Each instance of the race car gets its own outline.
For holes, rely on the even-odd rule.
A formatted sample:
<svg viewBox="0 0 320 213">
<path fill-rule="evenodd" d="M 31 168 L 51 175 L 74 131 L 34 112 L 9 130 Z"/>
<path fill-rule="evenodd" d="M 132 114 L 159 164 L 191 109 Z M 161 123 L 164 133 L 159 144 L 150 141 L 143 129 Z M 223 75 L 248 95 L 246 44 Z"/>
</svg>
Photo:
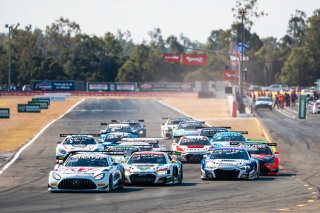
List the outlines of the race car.
<svg viewBox="0 0 320 213">
<path fill-rule="evenodd" d="M 161 139 L 159 138 L 123 138 L 120 142 L 120 143 L 127 142 L 133 142 L 131 143 L 140 142 L 144 142 L 150 144 L 152 147 L 152 151 L 166 151 L 166 147 L 164 145 L 160 145 L 159 143 Z"/>
<path fill-rule="evenodd" d="M 59 162 L 55 167 L 53 171 L 50 171 L 49 175 L 48 184 L 48 190 L 52 192 L 61 191 L 101 191 L 108 192 L 119 188 L 123 188 L 125 179 L 124 172 L 124 168 L 120 165 L 114 162 L 113 161 L 110 156 L 103 152 L 83 152 L 70 152 L 63 161 Z"/>
<path fill-rule="evenodd" d="M 205 136 L 209 138 L 210 139 L 212 139 L 215 134 L 221 132 L 226 132 L 230 131 L 227 129 L 231 129 L 231 127 L 207 127 L 199 130 L 199 134 L 197 135 L 201 136 Z"/>
<path fill-rule="evenodd" d="M 254 104 L 254 109 L 257 110 L 263 108 L 267 109 L 272 110 L 272 106 L 273 104 L 271 98 L 266 96 L 260 96 L 259 98 L 258 96 Z"/>
<path fill-rule="evenodd" d="M 211 143 L 213 147 L 222 147 L 239 146 L 243 146 L 243 143 L 247 142 L 247 139 L 242 135 L 244 134 L 248 134 L 248 132 L 246 131 L 230 131 L 228 132 L 220 132 L 215 134 L 211 140 Z"/>
<path fill-rule="evenodd" d="M 185 136 L 181 137 L 178 143 L 173 142 L 171 146 L 171 150 L 174 151 L 181 152 L 181 161 L 192 162 L 201 161 L 204 155 L 212 148 L 211 144 L 209 140 L 206 136 Z"/>
<path fill-rule="evenodd" d="M 216 148 L 208 155 L 204 155 L 205 159 L 201 161 L 201 180 L 214 179 L 256 179 L 259 177 L 260 169 L 258 160 L 255 158 L 251 158 L 245 147 L 219 147 L 221 148 Z"/>
<path fill-rule="evenodd" d="M 248 152 L 251 156 L 256 158 L 259 160 L 260 168 L 260 173 L 264 175 L 279 175 L 279 169 L 280 163 L 279 152 L 277 151 L 273 152 L 271 148 L 271 146 L 276 146 L 276 143 L 272 143 L 257 141 L 259 142 L 251 141 L 247 143 L 245 143 L 245 147 L 247 148 Z"/>
<path fill-rule="evenodd" d="M 199 133 L 199 129 L 207 127 L 203 121 L 188 121 L 186 122 L 180 122 L 177 128 L 175 129 L 173 129 L 173 137 L 176 142 L 180 137 L 185 136 L 197 136 Z"/>
<path fill-rule="evenodd" d="M 137 152 L 142 151 L 136 146 L 128 146 L 124 145 L 120 146 L 119 145 L 117 146 L 112 146 L 106 147 L 106 149 L 105 150 L 108 155 L 110 155 L 113 161 L 122 165 L 124 165 L 124 164 L 134 152 Z"/>
<path fill-rule="evenodd" d="M 125 171 L 126 183 L 131 184 L 177 184 L 182 183 L 183 177 L 183 173 L 182 166 L 181 162 L 177 160 L 170 157 L 168 153 L 175 154 L 170 152 L 135 152 L 130 158 L 125 165 Z"/>
<path fill-rule="evenodd" d="M 128 124 L 131 128 L 133 133 L 139 134 L 138 135 L 138 137 L 146 137 L 146 130 L 145 126 L 140 123 L 145 121 L 142 119 L 138 119 L 140 120 L 111 120 L 112 124 L 113 123 Z"/>
<path fill-rule="evenodd" d="M 161 136 L 166 139 L 171 139 L 172 137 L 172 133 L 174 129 L 178 128 L 179 123 L 182 122 L 188 121 L 192 121 L 192 118 L 184 117 L 179 117 L 175 118 L 162 118 L 167 120 L 166 121 L 165 123 L 161 125 Z"/>
<path fill-rule="evenodd" d="M 105 123 L 101 123 L 101 125 L 107 125 L 106 129 L 102 130 L 100 130 L 100 140 L 104 142 L 105 143 L 109 143 L 111 144 L 116 142 L 120 140 L 125 137 L 129 138 L 130 137 L 135 138 L 139 137 L 138 133 L 134 133 L 132 129 L 129 124 L 110 123 L 110 124 Z"/>
<path fill-rule="evenodd" d="M 60 137 L 65 137 L 63 141 L 62 142 L 58 141 L 56 148 L 56 159 L 58 160 L 62 160 L 69 152 L 74 151 L 103 151 L 104 149 L 103 145 L 96 140 L 95 137 L 99 137 L 101 135 L 97 134 L 60 134 Z"/>
<path fill-rule="evenodd" d="M 151 147 L 153 146 L 146 142 L 132 142 L 120 141 L 119 146 L 132 146 L 137 147 L 142 151 L 152 151 L 153 148 Z"/>
</svg>

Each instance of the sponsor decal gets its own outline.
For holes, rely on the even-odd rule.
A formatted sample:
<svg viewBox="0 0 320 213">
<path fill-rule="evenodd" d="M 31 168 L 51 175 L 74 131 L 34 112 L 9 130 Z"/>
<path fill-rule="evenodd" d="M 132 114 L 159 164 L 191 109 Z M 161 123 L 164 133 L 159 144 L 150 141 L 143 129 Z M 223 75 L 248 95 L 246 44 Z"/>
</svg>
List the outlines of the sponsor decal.
<svg viewBox="0 0 320 213">
<path fill-rule="evenodd" d="M 181 58 L 182 57 L 178 54 L 163 54 L 163 60 L 170 62 L 180 62 Z"/>
<path fill-rule="evenodd" d="M 182 58 L 182 62 L 183 64 L 192 65 L 206 65 L 206 63 L 207 55 L 205 54 L 183 54 Z"/>
<path fill-rule="evenodd" d="M 239 78 L 237 74 L 237 71 L 233 70 L 224 70 L 224 80 L 227 81 L 234 81 L 239 80 Z"/>
<path fill-rule="evenodd" d="M 18 112 L 36 113 L 40 113 L 41 112 L 41 108 L 40 108 L 39 104 L 18 104 Z"/>
</svg>

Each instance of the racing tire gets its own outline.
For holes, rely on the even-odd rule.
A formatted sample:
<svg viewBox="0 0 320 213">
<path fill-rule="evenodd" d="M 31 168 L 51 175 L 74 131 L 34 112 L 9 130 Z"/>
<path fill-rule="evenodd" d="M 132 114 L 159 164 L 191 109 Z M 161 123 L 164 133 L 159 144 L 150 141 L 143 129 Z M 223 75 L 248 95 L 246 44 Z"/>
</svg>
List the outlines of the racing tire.
<svg viewBox="0 0 320 213">
<path fill-rule="evenodd" d="M 181 171 L 181 173 L 178 178 L 178 184 L 181 184 L 183 179 L 183 171 Z"/>
<path fill-rule="evenodd" d="M 113 191 L 113 179 L 112 175 L 110 175 L 109 180 L 109 192 Z"/>
</svg>

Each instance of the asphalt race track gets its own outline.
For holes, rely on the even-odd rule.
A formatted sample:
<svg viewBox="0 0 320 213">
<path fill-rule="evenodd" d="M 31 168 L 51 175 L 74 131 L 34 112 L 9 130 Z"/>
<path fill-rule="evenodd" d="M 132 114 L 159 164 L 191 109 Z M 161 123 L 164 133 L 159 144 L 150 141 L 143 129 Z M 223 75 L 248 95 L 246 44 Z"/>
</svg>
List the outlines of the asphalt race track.
<svg viewBox="0 0 320 213">
<path fill-rule="evenodd" d="M 47 191 L 48 172 L 55 166 L 55 147 L 61 133 L 98 133 L 101 127 L 99 123 L 109 121 L 113 119 L 145 119 L 145 124 L 147 128 L 147 137 L 160 137 L 160 126 L 163 121 L 161 117 L 179 116 L 178 113 L 160 104 L 155 100 L 88 99 L 79 105 L 72 111 L 49 127 L 38 139 L 21 154 L 17 161 L 8 168 L 0 177 L 0 212 L 135 212 L 275 212 L 290 209 L 297 212 L 303 212 L 303 208 L 296 205 L 307 203 L 313 190 L 306 188 L 305 181 L 314 184 L 313 189 L 319 182 L 319 155 L 313 149 L 319 150 L 319 144 L 311 141 L 315 138 L 317 143 L 320 139 L 319 124 L 299 123 L 276 116 L 276 112 L 259 112 L 265 125 L 274 127 L 270 129 L 271 137 L 276 137 L 280 146 L 281 157 L 285 169 L 281 171 L 281 175 L 276 177 L 268 176 L 262 176 L 256 181 L 240 181 L 236 180 L 224 181 L 201 181 L 200 176 L 200 164 L 184 164 L 184 179 L 182 185 L 170 186 L 129 186 L 122 190 L 106 193 L 51 193 Z M 306 138 L 312 128 L 316 128 L 314 138 Z M 293 164 L 295 155 L 299 157 L 300 167 Z M 304 163 L 304 156 L 307 161 L 314 159 L 310 164 Z M 171 141 L 166 141 L 165 145 L 169 147 Z M 313 173 L 301 174 L 305 171 L 313 171 Z M 316 168 L 310 170 L 311 166 Z"/>
</svg>

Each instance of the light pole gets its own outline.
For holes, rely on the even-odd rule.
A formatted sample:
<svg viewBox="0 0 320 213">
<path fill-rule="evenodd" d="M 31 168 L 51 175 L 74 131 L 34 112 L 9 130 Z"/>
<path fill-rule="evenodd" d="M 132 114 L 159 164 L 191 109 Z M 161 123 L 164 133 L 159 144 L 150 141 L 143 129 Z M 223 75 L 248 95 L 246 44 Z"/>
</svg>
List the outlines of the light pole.
<svg viewBox="0 0 320 213">
<path fill-rule="evenodd" d="M 238 12 L 241 17 L 242 24 L 241 37 L 241 63 L 239 80 L 240 88 L 240 96 L 239 111 L 240 113 L 244 113 L 245 111 L 245 107 L 243 103 L 243 58 L 244 52 L 243 48 L 244 42 L 244 18 L 246 14 L 247 13 L 245 9 L 240 9 Z"/>
<path fill-rule="evenodd" d="M 13 27 L 13 25 L 10 25 L 10 27 L 7 23 L 5 26 L 5 28 L 8 28 L 9 32 L 8 36 L 9 38 L 9 63 L 8 67 L 9 65 L 8 77 L 8 81 L 7 90 L 10 90 L 11 82 L 11 31 Z"/>
</svg>

